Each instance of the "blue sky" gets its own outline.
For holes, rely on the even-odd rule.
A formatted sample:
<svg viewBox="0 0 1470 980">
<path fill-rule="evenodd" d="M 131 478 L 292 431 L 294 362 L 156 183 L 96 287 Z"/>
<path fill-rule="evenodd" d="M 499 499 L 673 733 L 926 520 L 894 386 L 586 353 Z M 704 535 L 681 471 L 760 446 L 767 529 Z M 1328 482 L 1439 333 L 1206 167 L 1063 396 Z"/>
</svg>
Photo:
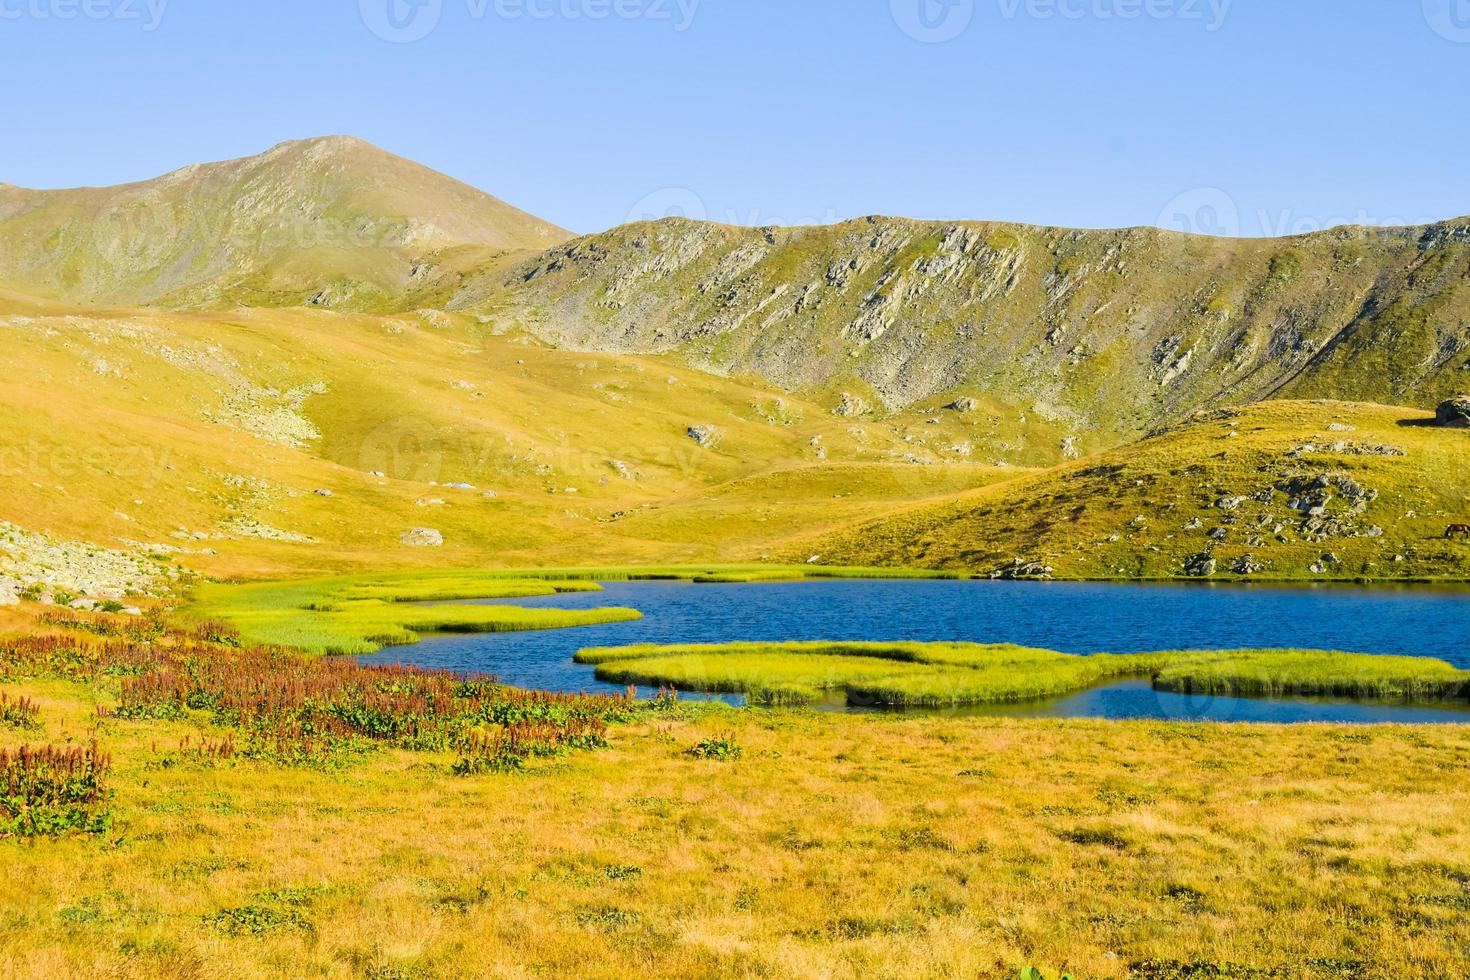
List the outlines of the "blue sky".
<svg viewBox="0 0 1470 980">
<path fill-rule="evenodd" d="M 188 163 L 256 153 L 286 138 L 349 132 L 462 179 L 575 231 L 595 231 L 644 214 L 676 211 L 744 224 L 822 222 L 878 212 L 928 218 L 990 218 L 1087 227 L 1152 224 L 1254 235 L 1307 230 L 1350 220 L 1394 224 L 1470 214 L 1470 0 L 248 0 L 0 0 L 0 82 L 10 94 L 0 111 L 0 180 L 37 188 L 112 183 L 149 177 Z"/>
</svg>

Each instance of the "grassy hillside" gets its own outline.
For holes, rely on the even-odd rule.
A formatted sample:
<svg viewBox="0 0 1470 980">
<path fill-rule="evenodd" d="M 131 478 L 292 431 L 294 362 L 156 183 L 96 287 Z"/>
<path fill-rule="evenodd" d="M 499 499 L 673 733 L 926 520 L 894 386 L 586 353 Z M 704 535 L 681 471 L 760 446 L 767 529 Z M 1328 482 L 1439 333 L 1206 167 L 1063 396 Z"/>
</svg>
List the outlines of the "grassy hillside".
<svg viewBox="0 0 1470 980">
<path fill-rule="evenodd" d="M 1447 524 L 1470 522 L 1470 432 L 1425 426 L 1425 414 L 1373 405 L 1325 402 L 1270 402 L 1247 408 L 1212 412 L 1136 445 L 891 516 L 838 535 L 817 535 L 792 555 L 813 552 L 834 563 L 898 564 L 988 572 L 1009 568 L 1015 559 L 1038 563 L 1060 577 L 1114 578 L 1319 579 L 1465 578 L 1470 571 L 1470 542 L 1445 540 Z"/>
<path fill-rule="evenodd" d="M 753 560 L 776 553 L 815 528 L 837 529 L 909 502 L 936 499 L 1015 473 L 950 452 L 966 431 L 960 418 L 875 420 L 838 419 L 816 405 L 757 382 L 710 378 L 669 359 L 562 353 L 473 317 L 432 313 L 382 317 L 304 310 L 195 314 L 96 310 L 81 316 L 58 304 L 0 301 L 8 369 L 0 379 L 0 519 L 20 544 L 0 556 L 0 580 L 8 569 L 23 584 L 89 558 L 81 541 L 215 576 L 283 575 L 371 568 Z M 443 546 L 415 547 L 402 542 L 414 528 L 438 531 Z"/>
<path fill-rule="evenodd" d="M 459 260 L 491 265 L 501 253 L 543 249 L 568 238 L 568 233 L 466 185 L 347 136 L 284 143 L 259 156 L 186 168 L 156 179 L 117 187 L 38 191 L 0 184 L 0 282 L 34 293 L 82 304 L 146 303 L 170 306 L 265 305 L 401 306 L 401 297 Z"/>
<path fill-rule="evenodd" d="M 508 270 L 488 270 L 434 301 L 456 308 L 495 310 L 558 345 L 627 352 L 675 351 L 714 371 L 755 373 L 784 386 L 817 392 L 833 408 L 845 392 L 879 412 L 976 397 L 991 416 L 1045 420 L 1058 440 L 1028 439 L 1032 452 L 1052 453 L 1062 438 L 1083 451 L 1117 444 L 1204 407 L 1279 397 L 1329 397 L 1425 407 L 1463 387 L 1470 358 L 1470 225 L 1465 220 L 1403 230 L 1350 228 L 1279 240 L 1214 239 L 1146 229 L 1083 231 L 992 223 L 869 218 L 828 227 L 748 229 L 678 220 L 630 225 L 566 243 Z M 1016 433 L 996 432 L 990 444 L 1014 440 Z"/>
</svg>

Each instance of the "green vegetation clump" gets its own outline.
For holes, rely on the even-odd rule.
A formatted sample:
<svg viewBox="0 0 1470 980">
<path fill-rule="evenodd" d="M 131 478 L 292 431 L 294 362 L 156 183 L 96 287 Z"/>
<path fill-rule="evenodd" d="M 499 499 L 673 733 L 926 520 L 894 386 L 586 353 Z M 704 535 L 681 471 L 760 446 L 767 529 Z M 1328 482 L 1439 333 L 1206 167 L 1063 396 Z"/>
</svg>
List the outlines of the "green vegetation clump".
<svg viewBox="0 0 1470 980">
<path fill-rule="evenodd" d="M 932 707 L 1022 702 L 1066 695 L 1104 682 L 1127 677 L 1148 677 L 1161 690 L 1253 696 L 1332 696 L 1429 702 L 1470 696 L 1470 674 L 1440 660 L 1309 651 L 1185 651 L 1081 656 L 1014 646 L 953 643 L 844 643 L 807 642 L 593 648 L 578 652 L 577 661 L 595 665 L 598 678 L 609 682 L 674 686 L 686 690 L 746 694 L 753 703 L 802 706 L 837 694 L 849 705 Z"/>
<path fill-rule="evenodd" d="M 722 735 L 708 736 L 702 739 L 689 750 L 690 755 L 696 758 L 725 762 L 739 759 L 743 754 L 743 749 L 732 734 L 727 733 Z"/>
<path fill-rule="evenodd" d="M 1425 658 L 1265 650 L 1208 655 L 1166 654 L 1166 658 L 1184 657 L 1189 662 L 1159 670 L 1152 679 L 1158 689 L 1188 693 L 1276 697 L 1295 695 L 1430 702 L 1470 696 L 1470 673 L 1444 662 Z"/>
<path fill-rule="evenodd" d="M 40 728 L 39 709 L 33 700 L 25 696 L 11 697 L 4 692 L 0 692 L 0 726 L 29 730 Z"/>
<path fill-rule="evenodd" d="M 22 746 L 14 750 L 0 749 L 0 838 L 55 836 L 68 833 L 103 833 L 111 826 L 112 816 L 106 805 L 112 794 L 105 783 L 112 760 L 93 742 L 86 747 Z"/>
<path fill-rule="evenodd" d="M 283 583 L 202 586 L 190 611 L 206 620 L 225 620 L 250 642 L 291 646 L 314 653 L 366 654 L 387 646 L 413 644 L 424 633 L 463 633 L 558 629 L 638 619 L 642 614 L 626 607 L 583 610 L 540 609 L 489 605 L 412 605 L 470 598 L 521 598 L 567 591 L 593 591 L 600 587 L 587 581 L 518 578 L 495 572 L 475 573 L 456 572 L 344 577 Z"/>
</svg>

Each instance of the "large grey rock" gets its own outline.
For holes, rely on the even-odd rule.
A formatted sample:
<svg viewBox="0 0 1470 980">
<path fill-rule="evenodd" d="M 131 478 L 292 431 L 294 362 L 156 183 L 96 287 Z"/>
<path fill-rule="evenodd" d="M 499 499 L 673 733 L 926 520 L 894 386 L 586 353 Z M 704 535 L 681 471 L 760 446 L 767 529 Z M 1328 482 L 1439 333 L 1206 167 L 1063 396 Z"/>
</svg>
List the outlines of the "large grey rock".
<svg viewBox="0 0 1470 980">
<path fill-rule="evenodd" d="M 442 547 L 445 541 L 442 534 L 439 530 L 424 528 L 415 528 L 403 535 L 400 540 L 403 545 L 414 547 Z"/>
<path fill-rule="evenodd" d="M 1214 575 L 1218 566 L 1217 560 L 1209 553 L 1201 553 L 1187 559 L 1184 565 L 1185 574 L 1194 577 L 1209 577 Z"/>
<path fill-rule="evenodd" d="M 1436 413 L 1438 422 L 1441 426 L 1453 428 L 1470 428 L 1470 395 L 1459 395 L 1440 404 Z"/>
</svg>

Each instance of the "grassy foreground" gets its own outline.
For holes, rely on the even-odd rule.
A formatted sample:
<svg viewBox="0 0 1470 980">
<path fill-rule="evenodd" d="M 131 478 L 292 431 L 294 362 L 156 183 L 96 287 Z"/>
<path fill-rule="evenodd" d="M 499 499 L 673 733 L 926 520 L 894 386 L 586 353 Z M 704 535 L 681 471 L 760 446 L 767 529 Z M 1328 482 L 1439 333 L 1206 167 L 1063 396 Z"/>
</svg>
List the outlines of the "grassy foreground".
<svg viewBox="0 0 1470 980">
<path fill-rule="evenodd" d="M 741 693 L 762 704 L 808 704 L 832 693 L 844 694 L 849 705 L 946 706 L 1026 701 L 1069 694 L 1110 679 L 1132 676 L 1151 677 L 1161 689 L 1198 693 L 1264 695 L 1324 695 L 1434 702 L 1470 695 L 1470 673 L 1440 660 L 1292 650 L 1246 651 L 1192 651 L 1080 656 L 1014 646 L 959 643 L 854 643 L 804 642 L 590 648 L 577 653 L 577 661 L 596 665 L 597 678 L 608 682 L 674 686 L 684 690 Z"/>
<path fill-rule="evenodd" d="M 68 975 L 231 977 L 629 976 L 1015 977 L 1024 965 L 1093 978 L 1465 976 L 1470 967 L 1470 832 L 1465 825 L 1470 734 L 1456 728 L 1251 727 L 1137 723 L 876 719 L 740 712 L 679 712 L 614 728 L 609 750 L 538 764 L 521 774 L 449 776 L 452 755 L 388 750 L 338 771 L 192 758 L 178 747 L 210 731 L 202 722 L 95 720 L 105 695 L 76 683 L 12 684 L 38 701 L 48 739 L 99 737 L 113 757 L 116 820 L 108 834 L 70 836 L 35 847 L 0 841 L 0 974 L 20 977 Z M 728 763 L 693 757 L 687 750 L 714 737 L 744 749 Z M 29 737 L 0 728 L 0 747 Z"/>
<path fill-rule="evenodd" d="M 21 610 L 0 621 L 27 636 L 0 640 L 0 904 L 0 975 L 247 977 L 625 976 L 1016 977 L 1024 967 L 1088 978 L 1348 978 L 1464 975 L 1470 967 L 1470 788 L 1470 730 L 1450 727 L 1246 726 L 827 715 L 688 704 L 528 694 L 476 678 L 352 664 L 243 645 L 218 625 L 191 631 L 161 621 Z"/>
</svg>

